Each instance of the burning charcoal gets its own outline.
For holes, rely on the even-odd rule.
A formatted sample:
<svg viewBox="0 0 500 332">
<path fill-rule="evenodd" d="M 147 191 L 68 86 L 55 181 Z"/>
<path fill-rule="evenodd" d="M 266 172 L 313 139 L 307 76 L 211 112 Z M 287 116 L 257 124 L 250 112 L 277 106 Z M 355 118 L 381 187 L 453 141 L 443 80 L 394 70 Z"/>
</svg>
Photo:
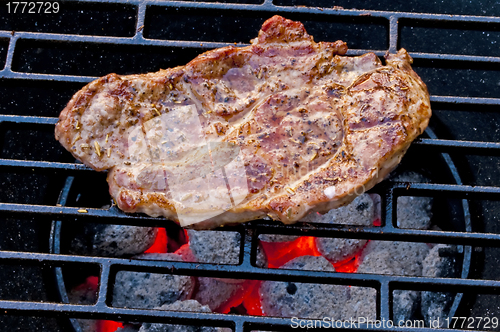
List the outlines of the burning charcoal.
<svg viewBox="0 0 500 332">
<path fill-rule="evenodd" d="M 346 206 L 331 210 L 322 216 L 316 213 L 311 214 L 306 217 L 309 222 L 336 224 L 370 226 L 374 220 L 374 204 L 372 198 L 367 194 L 363 194 L 355 199 L 352 203 Z M 332 262 L 336 263 L 350 259 L 363 248 L 367 241 L 365 240 L 338 238 L 316 238 L 316 245 L 320 253 Z"/>
<path fill-rule="evenodd" d="M 115 284 L 113 290 L 113 294 L 112 305 L 116 307 L 143 308 L 152 308 L 161 306 L 161 305 L 174 303 L 175 301 L 188 299 L 192 294 L 194 286 L 194 282 L 192 277 L 188 276 L 124 271 L 119 271 L 116 275 Z M 162 254 L 169 260 L 182 260 L 179 255 L 171 254 Z"/>
<path fill-rule="evenodd" d="M 432 198 L 428 197 L 422 197 L 402 196 L 397 198 L 397 226 L 401 228 L 410 229 L 428 229 L 430 226 L 432 214 L 431 210 L 432 206 Z M 407 172 L 396 177 L 392 180 L 400 182 L 414 182 L 419 183 L 428 181 L 427 179 L 418 173 L 411 172 Z"/>
<path fill-rule="evenodd" d="M 238 232 L 188 230 L 189 242 L 189 247 L 185 247 L 179 252 L 185 261 L 191 261 L 207 263 L 232 264 L 237 264 L 239 261 L 241 236 Z M 244 295 L 248 287 L 250 282 L 246 280 L 238 279 L 212 278 L 198 277 L 198 289 L 194 297 L 198 301 L 204 305 L 208 305 L 213 312 L 228 313 L 231 307 L 241 304 Z M 257 259 L 260 255 L 259 263 L 267 263 L 264 259 L 260 245 L 257 249 Z"/>
<path fill-rule="evenodd" d="M 210 278 L 204 277 L 198 277 L 198 290 L 194 296 L 194 299 L 204 305 L 208 305 L 212 311 L 222 313 L 228 313 L 231 307 L 239 305 L 243 301 L 243 297 L 248 289 L 252 285 L 252 281 L 233 279 Z"/>
<path fill-rule="evenodd" d="M 263 311 L 266 315 L 282 317 L 292 317 L 315 318 L 331 317 L 333 319 L 341 319 L 343 309 L 348 298 L 348 286 L 338 285 L 318 284 L 272 281 L 264 281 L 261 286 L 260 290 Z M 289 269 L 312 270 L 328 271 L 335 272 L 333 266 L 324 257 L 302 256 L 294 259 L 283 266 L 282 268 Z"/>
<path fill-rule="evenodd" d="M 458 252 L 455 246 L 440 244 L 438 244 L 430 250 L 428 255 L 423 262 L 423 276 L 430 277 L 454 278 L 459 276 L 459 269 L 457 261 Z M 421 310 L 422 315 L 427 322 L 439 320 L 439 322 L 443 324 L 445 323 L 444 319 L 448 317 L 455 294 L 448 292 L 438 292 L 422 291 Z"/>
<path fill-rule="evenodd" d="M 215 327 L 188 326 L 184 325 L 164 324 L 156 323 L 144 323 L 138 332 L 227 332 L 232 330 L 228 329 Z M 164 310 L 177 311 L 194 312 L 211 313 L 210 307 L 201 305 L 200 303 L 194 300 L 187 300 L 185 301 L 177 301 L 172 304 L 166 304 L 156 309 Z"/>
<path fill-rule="evenodd" d="M 380 223 L 381 217 L 381 207 L 382 209 L 381 202 L 381 197 L 377 194 L 368 194 L 372 200 L 374 205 L 374 220 L 378 220 Z"/>
<path fill-rule="evenodd" d="M 68 297 L 69 303 L 76 304 L 83 304 L 87 305 L 96 303 L 97 301 L 98 281 L 98 277 L 92 276 L 86 279 L 84 283 L 73 288 L 68 292 Z M 98 321 L 89 319 L 76 319 L 81 328 L 83 332 L 95 332 L 97 328 Z"/>
<path fill-rule="evenodd" d="M 86 279 L 84 283 L 78 286 L 71 289 L 68 294 L 69 303 L 78 304 L 92 304 L 96 303 L 97 299 L 98 285 L 98 277 L 94 276 L 91 276 Z"/>
<path fill-rule="evenodd" d="M 237 264 L 239 261 L 241 236 L 238 232 L 215 231 L 204 231 L 188 230 L 189 242 L 189 246 L 197 262 L 208 263 L 231 264 Z"/>
<path fill-rule="evenodd" d="M 353 239 L 337 238 L 316 238 L 316 245 L 319 252 L 333 263 L 337 263 L 348 260 L 354 257 L 356 253 L 360 251 L 366 243 L 366 240 Z"/>
<path fill-rule="evenodd" d="M 358 287 L 349 287 L 349 296 L 348 294 L 349 300 L 345 304 L 342 319 L 357 319 L 361 317 L 372 320 L 376 320 L 376 300 L 377 292 L 374 288 Z"/>
<path fill-rule="evenodd" d="M 111 257 L 119 257 L 129 255 L 134 255 L 142 253 L 152 246 L 157 236 L 157 229 L 150 227 L 142 227 L 123 225 L 91 224 L 85 224 L 78 228 L 74 239 L 71 244 L 70 252 L 76 254 L 80 254 Z"/>
</svg>

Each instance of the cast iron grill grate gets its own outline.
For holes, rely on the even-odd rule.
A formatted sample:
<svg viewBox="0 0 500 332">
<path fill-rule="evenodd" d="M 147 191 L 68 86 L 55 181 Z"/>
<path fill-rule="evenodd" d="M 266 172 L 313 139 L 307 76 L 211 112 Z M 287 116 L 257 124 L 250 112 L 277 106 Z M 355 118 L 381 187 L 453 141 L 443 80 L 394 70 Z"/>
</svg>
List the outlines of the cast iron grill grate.
<svg viewBox="0 0 500 332">
<path fill-rule="evenodd" d="M 205 50 L 224 46 L 252 38 L 264 20 L 275 14 L 303 21 L 311 34 L 324 40 L 352 39 L 350 56 L 372 51 L 381 57 L 386 51 L 394 52 L 413 36 L 408 29 L 413 26 L 421 31 L 420 38 L 436 24 L 444 29 L 464 28 L 472 31 L 488 27 L 493 39 L 484 38 L 483 44 L 499 40 L 500 17 L 455 15 L 313 7 L 277 5 L 271 1 L 239 3 L 137 0 L 121 1 L 84 0 L 60 2 L 62 12 L 66 9 L 74 15 L 63 15 L 59 24 L 48 23 L 40 27 L 35 19 L 19 22 L 20 14 L 3 14 L 7 18 L 0 26 L 0 55 L 5 62 L 1 75 L 1 86 L 15 89 L 26 83 L 32 91 L 45 85 L 78 87 L 105 73 L 95 69 L 111 64 L 107 70 L 124 74 L 142 71 L 150 71 L 182 64 Z M 482 232 L 417 230 L 401 229 L 394 226 L 397 196 L 443 196 L 461 201 L 466 226 L 475 225 L 469 210 L 469 200 L 500 200 L 500 187 L 492 185 L 477 186 L 463 183 L 448 153 L 499 157 L 500 143 L 486 140 L 478 141 L 439 139 L 429 130 L 427 138 L 421 138 L 414 143 L 417 149 L 440 152 L 452 171 L 453 182 L 419 184 L 393 183 L 380 184 L 374 191 L 382 198 L 382 227 L 350 227 L 301 224 L 286 226 L 264 221 L 251 222 L 235 228 L 242 236 L 240 264 L 234 266 L 178 262 L 132 261 L 125 259 L 93 257 L 1 250 L 0 261 L 5 264 L 56 266 L 97 266 L 100 271 L 99 297 L 95 306 L 29 301 L 0 300 L 0 309 L 9 314 L 173 323 L 196 322 L 201 325 L 229 327 L 236 331 L 249 331 L 253 329 L 287 329 L 291 319 L 280 318 L 115 308 L 108 305 L 114 276 L 119 269 L 198 276 L 338 284 L 372 287 L 377 290 L 377 314 L 380 319 L 391 319 L 392 290 L 397 289 L 431 290 L 498 294 L 500 289 L 500 282 L 496 280 L 467 279 L 467 271 L 463 271 L 462 278 L 453 279 L 266 269 L 254 266 L 258 234 L 281 234 L 355 238 L 446 243 L 464 246 L 464 256 L 470 259 L 472 246 L 500 247 L 500 234 Z M 106 209 L 88 208 L 84 215 L 76 207 L 36 204 L 21 200 L 0 202 L 1 215 L 12 216 L 48 217 L 66 222 L 76 219 L 91 222 L 161 226 L 166 225 L 166 220 L 138 215 L 127 215 L 114 208 Z M 492 46 L 471 51 L 467 48 L 453 47 L 439 49 L 438 53 L 409 51 L 424 72 L 434 69 L 445 70 L 452 64 L 459 67 L 465 64 L 475 70 L 500 70 L 500 56 Z M 62 178 L 79 175 L 92 170 L 55 153 L 46 158 L 44 152 L 35 157 L 21 153 L 3 153 L 0 162 L 1 172 L 18 173 L 33 171 Z M 1 128 L 24 126 L 36 131 L 52 130 L 59 109 L 54 109 L 51 116 L 39 116 L 35 108 L 13 111 L 5 105 L 0 116 Z M 434 105 L 458 105 L 465 108 L 488 107 L 496 111 L 500 105 L 500 96 L 491 90 L 480 90 L 471 97 L 462 91 L 448 95 L 432 95 L 431 100 Z M 99 22 L 89 27 L 84 11 L 99 16 Z M 431 91 L 440 82 L 431 75 L 428 82 Z M 231 32 L 235 25 L 246 27 L 243 35 Z M 136 62 L 128 62 L 120 56 L 124 53 L 131 53 Z M 122 22 L 125 28 L 117 30 L 112 23 Z M 485 75 L 486 85 L 495 83 L 492 77 Z M 383 35 L 379 38 L 369 38 L 373 34 Z M 172 25 L 170 29 L 164 29 L 166 22 Z M 471 33 L 471 39 L 481 38 Z M 83 27 L 75 28 L 73 21 Z"/>
</svg>

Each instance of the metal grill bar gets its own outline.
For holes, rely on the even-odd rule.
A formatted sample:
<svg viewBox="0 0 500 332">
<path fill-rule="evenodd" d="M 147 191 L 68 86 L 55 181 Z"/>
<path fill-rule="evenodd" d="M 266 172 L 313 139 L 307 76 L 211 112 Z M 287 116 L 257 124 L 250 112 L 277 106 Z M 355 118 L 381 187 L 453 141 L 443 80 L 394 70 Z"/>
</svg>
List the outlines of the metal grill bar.
<svg viewBox="0 0 500 332">
<path fill-rule="evenodd" d="M 56 264 L 60 265 L 80 263 L 85 264 L 99 264 L 103 270 L 110 269 L 123 269 L 129 271 L 143 271 L 181 275 L 203 276 L 221 278 L 232 278 L 241 279 L 286 281 L 331 284 L 342 284 L 356 286 L 369 286 L 374 287 L 385 282 L 393 282 L 408 285 L 415 289 L 422 290 L 416 285 L 441 286 L 433 288 L 443 290 L 442 285 L 448 290 L 462 291 L 458 287 L 474 288 L 478 286 L 485 292 L 500 293 L 500 281 L 494 280 L 416 277 L 386 275 L 368 274 L 357 274 L 337 272 L 328 272 L 261 268 L 245 264 L 245 266 L 231 265 L 222 265 L 198 263 L 159 261 L 133 261 L 127 259 L 87 256 L 81 256 L 0 251 L 0 260 L 8 260 L 12 263 L 21 262 L 51 266 Z M 107 280 L 109 271 L 101 275 L 101 280 Z M 101 288 L 100 295 L 106 296 L 105 288 Z M 0 309 L 3 303 L 8 301 L 1 300 Z"/>
<path fill-rule="evenodd" d="M 326 227 L 321 224 L 297 224 L 289 226 L 284 226 L 260 222 L 252 224 L 264 234 L 281 234 L 285 229 L 287 234 L 294 235 L 305 235 L 319 237 L 330 237 L 363 238 L 376 240 L 423 241 L 431 243 L 450 243 L 467 245 L 500 247 L 500 234 L 459 232 L 405 229 L 396 228 L 389 223 L 381 227 L 360 227 L 336 226 Z M 80 212 L 82 208 L 6 203 L 1 203 L 0 211 L 7 213 L 24 213 L 46 215 L 52 215 L 59 218 L 77 217 L 84 218 L 100 218 L 98 222 L 105 223 L 128 224 L 135 225 L 139 223 L 145 226 L 164 226 L 167 222 L 161 218 L 154 218 L 141 215 L 125 214 L 114 207 L 108 210 L 89 208 L 83 210 L 87 212 Z M 463 194 L 458 189 L 452 193 Z M 484 194 L 475 190 L 473 194 Z M 497 197 L 500 193 L 496 192 L 492 193 Z M 391 220 L 388 216 L 386 221 Z"/>
<path fill-rule="evenodd" d="M 392 290 L 398 287 L 417 290 L 442 288 L 458 291 L 465 289 L 500 294 L 500 280 L 457 279 L 372 275 L 269 269 L 252 266 L 251 262 L 255 255 L 257 235 L 264 233 L 280 233 L 329 237 L 364 238 L 387 240 L 411 241 L 416 239 L 420 241 L 500 247 L 500 234 L 400 229 L 393 226 L 396 198 L 403 195 L 420 195 L 425 196 L 444 195 L 454 198 L 500 200 L 500 187 L 477 187 L 460 184 L 456 185 L 432 184 L 413 184 L 407 189 L 407 184 L 397 183 L 379 187 L 380 193 L 386 201 L 384 227 L 329 227 L 319 224 L 301 224 L 286 226 L 263 222 L 252 222 L 240 227 L 243 238 L 241 263 L 235 266 L 178 262 L 136 261 L 120 259 L 6 251 L 0 251 L 0 262 L 63 266 L 76 263 L 98 265 L 101 270 L 98 302 L 91 306 L 0 300 L 0 306 L 6 313 L 57 316 L 178 323 L 196 321 L 201 324 L 230 327 L 238 331 L 273 325 L 290 326 L 290 319 L 277 318 L 112 308 L 106 304 L 110 277 L 118 269 L 216 277 L 347 284 L 373 287 L 378 289 L 378 313 L 381 318 L 389 319 Z M 146 24 L 146 16 L 151 7 L 195 9 L 218 9 L 221 13 L 239 11 L 272 14 L 309 14 L 315 17 L 347 17 L 356 19 L 366 15 L 384 20 L 387 25 L 389 37 L 387 48 L 393 53 L 397 48 L 399 36 L 399 19 L 439 22 L 456 22 L 500 24 L 500 17 L 434 14 L 347 9 L 276 6 L 269 0 L 260 5 L 148 0 L 111 1 L 132 5 L 137 7 L 136 34 L 132 37 L 110 37 L 45 33 L 0 31 L 0 38 L 10 40 L 4 69 L 0 71 L 0 78 L 7 79 L 88 83 L 96 77 L 14 72 L 12 66 L 18 40 L 72 43 L 189 48 L 203 49 L 227 46 L 232 43 L 201 41 L 149 39 L 145 37 L 142 27 Z M 84 214 L 74 207 L 0 203 L 0 211 L 10 214 L 27 213 L 34 215 L 51 215 L 63 221 L 70 218 L 99 218 L 100 222 L 151 225 L 164 225 L 166 221 L 160 218 L 124 214 L 113 207 L 109 209 L 88 209 Z M 415 141 L 418 146 L 452 152 L 497 155 L 500 150 L 500 143 L 450 140 L 432 138 Z M 80 164 L 0 159 L 0 169 L 9 171 L 14 168 L 75 172 L 88 171 L 92 169 Z M 500 64 L 500 57 L 451 54 L 411 53 L 415 59 L 451 61 Z M 431 102 L 467 105 L 500 105 L 500 98 L 479 98 L 448 96 L 431 96 Z M 55 125 L 57 118 L 45 117 L 0 115 L 0 123 Z M 381 57 L 386 50 L 353 49 L 347 54 L 356 55 L 372 51 Z M 111 2 L 103 0 L 79 0 L 83 3 L 101 4 Z M 421 331 L 438 331 L 441 329 L 421 329 Z M 374 330 L 360 326 L 359 330 Z M 464 249 L 470 254 L 470 247 Z M 404 331 L 412 329 L 397 328 Z"/>
<path fill-rule="evenodd" d="M 9 159 L 0 159 L 0 167 L 4 167 L 8 168 L 9 167 L 16 168 L 23 167 L 21 168 L 40 169 L 51 169 L 55 171 L 57 170 L 61 170 L 74 171 L 72 170 L 81 171 L 91 171 L 91 168 L 82 164 L 76 164 L 54 162 L 38 161 L 15 160 Z"/>
</svg>

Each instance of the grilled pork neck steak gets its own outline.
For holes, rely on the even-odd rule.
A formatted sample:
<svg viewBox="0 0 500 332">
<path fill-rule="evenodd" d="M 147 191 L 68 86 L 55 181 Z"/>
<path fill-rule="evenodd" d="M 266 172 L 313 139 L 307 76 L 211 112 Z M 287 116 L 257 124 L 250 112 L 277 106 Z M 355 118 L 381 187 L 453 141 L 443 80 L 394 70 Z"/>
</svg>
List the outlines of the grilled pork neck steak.
<svg viewBox="0 0 500 332">
<path fill-rule="evenodd" d="M 92 82 L 76 93 L 60 116 L 55 135 L 64 147 L 85 164 L 99 171 L 108 170 L 109 191 L 120 209 L 127 212 L 143 212 L 152 216 L 162 216 L 196 228 L 211 228 L 222 224 L 242 222 L 267 216 L 285 223 L 293 223 L 312 211 L 324 212 L 347 203 L 382 180 L 399 162 L 412 141 L 425 130 L 431 115 L 429 96 L 425 85 L 410 66 L 412 60 L 405 50 L 387 56 L 385 67 L 374 53 L 353 57 L 343 56 L 348 48 L 343 41 L 315 43 L 301 23 L 274 16 L 263 24 L 258 36 L 249 47 L 238 48 L 230 46 L 201 54 L 186 65 L 153 73 L 123 76 L 110 74 Z"/>
</svg>

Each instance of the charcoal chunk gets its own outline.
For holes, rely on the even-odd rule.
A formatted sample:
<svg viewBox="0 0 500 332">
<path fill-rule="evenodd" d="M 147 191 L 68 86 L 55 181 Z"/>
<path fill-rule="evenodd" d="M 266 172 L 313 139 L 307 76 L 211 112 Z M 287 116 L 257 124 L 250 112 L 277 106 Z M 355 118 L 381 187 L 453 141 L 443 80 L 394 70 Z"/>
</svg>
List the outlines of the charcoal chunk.
<svg viewBox="0 0 500 332">
<path fill-rule="evenodd" d="M 262 244 L 259 243 L 257 246 L 256 251 L 256 266 L 261 267 L 267 267 L 268 263 L 268 260 L 266 255 L 262 247 Z"/>
<path fill-rule="evenodd" d="M 367 241 L 365 240 L 354 239 L 338 238 L 316 238 L 316 245 L 319 252 L 333 263 L 337 263 L 348 260 L 354 257 L 363 248 Z"/>
<path fill-rule="evenodd" d="M 282 317 L 291 317 L 314 318 L 332 317 L 334 319 L 341 319 L 343 308 L 348 298 L 348 286 L 323 284 L 316 284 L 292 282 L 270 281 L 264 281 L 261 286 L 260 293 L 262 300 L 262 307 L 263 311 L 266 315 Z M 332 265 L 324 257 L 301 256 L 285 264 L 282 268 L 289 269 L 331 271 L 335 271 Z"/>
<path fill-rule="evenodd" d="M 228 329 L 214 327 L 194 326 L 180 325 L 168 324 L 152 323 L 144 323 L 140 328 L 139 332 L 227 332 L 232 330 Z M 177 311 L 192 312 L 196 312 L 211 313 L 210 307 L 201 305 L 200 303 L 194 300 L 188 300 L 184 301 L 177 301 L 171 304 L 166 304 L 156 309 L 163 310 Z"/>
<path fill-rule="evenodd" d="M 237 264 L 239 261 L 241 235 L 236 232 L 214 231 L 199 231 L 190 229 L 188 232 L 190 249 L 197 262 L 227 264 Z"/>
<path fill-rule="evenodd" d="M 194 281 L 192 277 L 188 276 L 139 272 L 119 271 L 116 276 L 113 292 L 112 305 L 116 307 L 141 308 L 154 308 L 166 304 L 171 304 L 179 300 L 184 300 L 190 297 L 194 288 Z M 168 255 L 170 260 L 181 260 L 180 256 L 173 254 L 164 254 Z"/>
<path fill-rule="evenodd" d="M 248 286 L 247 280 L 229 279 L 198 277 L 198 290 L 193 298 L 202 304 L 209 306 L 212 311 L 217 312 L 222 312 L 224 307 L 230 299 L 240 298 L 243 294 Z"/>
<path fill-rule="evenodd" d="M 274 234 L 261 234 L 260 236 L 259 234 L 259 239 L 264 242 L 291 242 L 299 238 L 299 236 L 292 235 Z"/>
<path fill-rule="evenodd" d="M 300 221 L 308 222 L 334 224 L 349 225 L 364 226 L 368 226 L 372 225 L 373 220 L 375 213 L 373 201 L 369 194 L 362 194 L 354 199 L 350 204 L 334 209 L 322 215 L 318 213 L 311 213 Z"/>
<path fill-rule="evenodd" d="M 134 326 L 126 326 L 124 327 L 119 328 L 114 332 L 138 332 L 139 330 L 140 329 Z M 94 330 L 93 332 L 95 332 Z"/>
<path fill-rule="evenodd" d="M 76 233 L 75 237 L 71 243 L 70 253 L 109 257 L 119 257 L 136 255 L 142 253 L 152 246 L 157 236 L 157 228 L 149 227 L 143 227 L 124 225 L 94 224 L 86 224 L 76 228 L 80 229 Z"/>
<path fill-rule="evenodd" d="M 367 319 L 374 320 L 376 319 L 376 300 L 377 292 L 374 288 L 360 287 L 349 287 L 348 292 L 348 300 L 345 305 L 342 317 L 342 319 L 351 319 L 355 320 L 362 317 Z"/>
<path fill-rule="evenodd" d="M 364 250 L 361 256 L 361 262 L 357 271 L 359 273 L 365 273 L 395 275 L 408 276 L 422 276 L 422 262 L 429 252 L 429 247 L 424 243 L 419 243 L 392 241 L 370 241 Z M 418 309 L 420 300 L 420 292 L 414 291 L 404 291 L 396 290 L 393 294 L 393 321 L 412 319 Z"/>
<path fill-rule="evenodd" d="M 366 246 L 361 256 L 361 262 L 358 268 L 359 273 L 391 274 L 405 276 L 422 276 L 422 262 L 429 252 L 429 247 L 426 243 L 421 243 L 394 241 L 376 241 L 372 240 Z"/>
<path fill-rule="evenodd" d="M 330 210 L 330 211 L 322 215 L 316 212 L 312 212 L 299 221 L 303 222 L 322 223 L 334 224 L 353 225 L 368 226 L 372 224 L 374 217 L 374 205 L 373 201 L 367 193 L 359 196 L 351 203 L 345 206 Z M 298 236 L 275 234 L 261 234 L 259 237 L 260 240 L 266 242 L 290 242 L 296 240 Z"/>
<path fill-rule="evenodd" d="M 375 216 L 373 199 L 367 193 L 357 197 L 353 202 L 346 206 L 331 210 L 327 213 L 323 215 L 314 213 L 307 216 L 306 220 L 310 222 L 349 225 L 371 226 Z M 315 241 L 319 252 L 333 263 L 336 263 L 350 259 L 363 248 L 367 241 L 365 240 L 341 238 L 321 238 L 317 237 Z"/>
<path fill-rule="evenodd" d="M 459 268 L 457 260 L 458 254 L 456 246 L 439 244 L 432 248 L 423 262 L 423 276 L 430 277 L 452 278 L 459 277 Z M 456 294 L 451 292 L 440 292 L 422 291 L 421 308 L 421 312 L 426 322 L 439 320 L 442 328 L 445 320 L 448 316 Z"/>
</svg>

